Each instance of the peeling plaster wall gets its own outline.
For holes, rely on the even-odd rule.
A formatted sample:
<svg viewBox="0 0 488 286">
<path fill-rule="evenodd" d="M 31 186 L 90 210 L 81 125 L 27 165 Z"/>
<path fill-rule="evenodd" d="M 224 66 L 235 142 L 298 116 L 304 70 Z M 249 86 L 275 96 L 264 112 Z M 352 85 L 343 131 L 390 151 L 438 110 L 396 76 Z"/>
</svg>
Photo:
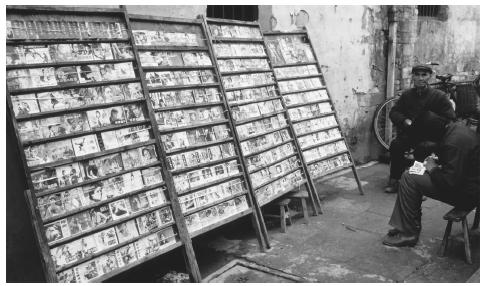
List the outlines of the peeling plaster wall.
<svg viewBox="0 0 488 286">
<path fill-rule="evenodd" d="M 415 46 L 415 57 L 418 62 L 436 61 L 441 65 L 435 68 L 440 74 L 449 73 L 457 75 L 459 80 L 463 80 L 476 72 L 480 71 L 480 6 L 469 6 L 453 5 L 447 7 L 447 20 L 442 21 L 434 18 L 423 17 L 419 17 L 418 28 L 418 37 Z"/>
<path fill-rule="evenodd" d="M 386 72 L 386 52 L 387 18 L 386 7 L 378 6 L 280 6 L 272 6 L 272 14 L 259 18 L 262 27 L 269 27 L 270 17 L 275 17 L 277 21 L 276 30 L 292 30 L 297 28 L 292 22 L 290 14 L 305 10 L 309 15 L 310 21 L 307 26 L 314 47 L 323 70 L 326 82 L 338 113 L 339 120 L 351 149 L 354 158 L 357 163 L 363 163 L 377 158 L 381 150 L 374 136 L 372 124 L 375 107 L 385 99 Z"/>
<path fill-rule="evenodd" d="M 127 5 L 127 12 L 135 14 L 148 15 L 166 17 L 186 18 L 195 19 L 199 15 L 206 15 L 206 5 Z"/>
</svg>

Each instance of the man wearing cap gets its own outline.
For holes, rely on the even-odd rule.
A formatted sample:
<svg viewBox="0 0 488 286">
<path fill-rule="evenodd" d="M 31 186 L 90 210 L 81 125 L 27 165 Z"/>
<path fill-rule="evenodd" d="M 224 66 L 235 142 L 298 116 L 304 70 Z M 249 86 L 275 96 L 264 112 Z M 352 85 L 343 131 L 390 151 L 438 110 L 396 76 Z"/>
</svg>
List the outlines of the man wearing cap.
<svg viewBox="0 0 488 286">
<path fill-rule="evenodd" d="M 394 229 L 390 230 L 383 240 L 383 244 L 396 247 L 407 246 L 413 246 L 417 243 L 421 227 L 421 212 L 422 196 L 424 195 L 464 210 L 471 210 L 480 203 L 480 165 L 479 138 L 476 133 L 461 122 L 449 123 L 449 120 L 439 116 L 433 112 L 427 111 L 419 115 L 413 124 L 413 128 L 423 137 L 434 145 L 433 154 L 425 159 L 424 164 L 426 171 L 422 174 L 416 174 L 405 171 L 401 177 L 397 199 L 389 223 Z"/>
<path fill-rule="evenodd" d="M 397 135 L 390 145 L 390 179 L 388 185 L 384 191 L 388 193 L 396 193 L 398 190 L 398 182 L 403 172 L 408 165 L 408 161 L 404 157 L 405 152 L 416 146 L 417 143 L 424 140 L 416 135 L 411 128 L 412 123 L 421 112 L 426 111 L 431 111 L 440 116 L 448 120 L 455 120 L 455 113 L 447 95 L 443 92 L 439 90 L 431 88 L 428 83 L 432 75 L 432 68 L 427 65 L 417 65 L 412 68 L 412 79 L 414 87 L 403 92 L 396 104 L 391 110 L 389 115 L 391 120 L 397 129 Z"/>
</svg>

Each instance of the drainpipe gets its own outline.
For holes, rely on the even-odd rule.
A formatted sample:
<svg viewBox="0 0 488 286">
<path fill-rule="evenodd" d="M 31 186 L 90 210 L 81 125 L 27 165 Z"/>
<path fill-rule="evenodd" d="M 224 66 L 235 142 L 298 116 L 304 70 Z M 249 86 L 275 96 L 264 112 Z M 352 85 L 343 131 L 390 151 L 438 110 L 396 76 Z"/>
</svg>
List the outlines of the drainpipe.
<svg viewBox="0 0 488 286">
<path fill-rule="evenodd" d="M 395 69 L 397 41 L 397 20 L 395 16 L 395 6 L 389 6 L 388 11 L 388 19 L 389 25 L 388 29 L 389 33 L 388 38 L 388 47 L 387 70 L 386 95 L 386 100 L 395 96 Z M 387 142 L 391 142 L 393 134 L 392 133 L 393 126 L 391 120 L 388 118 L 386 118 L 385 131 L 385 138 Z M 387 106 L 386 114 L 390 114 L 389 113 L 390 106 Z"/>
</svg>

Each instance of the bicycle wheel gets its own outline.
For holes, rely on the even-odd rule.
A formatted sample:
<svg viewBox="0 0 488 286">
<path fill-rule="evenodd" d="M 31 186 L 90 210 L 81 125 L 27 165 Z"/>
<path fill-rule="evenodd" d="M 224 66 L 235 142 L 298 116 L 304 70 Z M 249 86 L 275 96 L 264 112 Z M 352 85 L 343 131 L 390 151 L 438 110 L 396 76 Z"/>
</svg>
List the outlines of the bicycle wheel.
<svg viewBox="0 0 488 286">
<path fill-rule="evenodd" d="M 388 150 L 391 142 L 396 135 L 396 131 L 389 117 L 389 113 L 391 109 L 395 104 L 399 98 L 398 96 L 388 99 L 378 106 L 375 112 L 373 124 L 375 135 L 376 138 L 381 145 Z"/>
</svg>

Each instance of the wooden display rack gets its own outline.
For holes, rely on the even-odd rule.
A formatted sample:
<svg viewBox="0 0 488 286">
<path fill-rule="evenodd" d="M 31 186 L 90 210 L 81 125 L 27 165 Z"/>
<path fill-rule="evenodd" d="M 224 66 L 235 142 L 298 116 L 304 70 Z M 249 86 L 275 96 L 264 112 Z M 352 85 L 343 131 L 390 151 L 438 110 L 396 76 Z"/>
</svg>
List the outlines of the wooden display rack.
<svg viewBox="0 0 488 286">
<path fill-rule="evenodd" d="M 278 80 L 281 95 L 290 97 L 299 95 L 305 98 L 312 92 L 317 92 L 324 96 L 308 101 L 297 99 L 285 100 L 286 107 L 290 113 L 295 109 L 301 117 L 301 108 L 311 108 L 315 105 L 315 111 L 319 110 L 319 114 L 314 114 L 300 118 L 293 118 L 292 122 L 296 132 L 303 127 L 299 124 L 322 118 L 333 118 L 332 124 L 323 128 L 317 128 L 310 131 L 298 134 L 298 140 L 307 136 L 322 134 L 329 137 L 325 140 L 318 140 L 312 144 L 303 146 L 309 140 L 303 140 L 299 147 L 303 153 L 326 146 L 335 146 L 333 151 L 326 150 L 314 158 L 306 160 L 308 169 L 314 178 L 332 174 L 351 167 L 358 186 L 359 194 L 364 194 L 350 150 L 341 127 L 337 120 L 337 116 L 330 93 L 325 82 L 323 73 L 306 28 L 304 30 L 287 32 L 274 31 L 270 32 L 264 32 L 264 38 L 269 55 L 270 53 L 271 64 L 275 76 Z M 286 41 L 291 42 L 295 37 L 295 42 L 305 46 L 299 49 L 297 44 L 294 51 L 290 50 L 295 57 L 289 56 L 286 60 L 283 54 L 283 46 L 275 42 L 282 40 L 282 44 Z M 318 86 L 307 86 L 303 88 L 299 87 L 293 90 L 282 90 L 297 87 L 292 81 L 297 81 L 313 78 L 320 80 Z M 331 109 L 324 112 L 320 110 L 319 104 L 324 104 Z M 295 76 L 281 76 L 282 74 L 289 73 L 295 71 Z M 302 74 L 307 68 L 312 71 L 306 74 Z M 335 149 L 337 143 L 342 146 L 339 150 Z M 327 168 L 325 172 L 319 172 L 323 167 Z M 338 131 L 331 135 L 330 130 Z M 348 157 L 340 157 L 342 155 Z"/>
<path fill-rule="evenodd" d="M 248 133 L 246 137 L 242 132 L 236 131 L 239 136 L 239 147 L 244 158 L 246 175 L 252 184 L 252 175 L 262 171 L 267 171 L 282 163 L 294 158 L 298 164 L 289 170 L 280 172 L 270 180 L 254 185 L 252 189 L 258 206 L 262 207 L 274 200 L 298 188 L 302 185 L 305 185 L 312 203 L 312 208 L 314 215 L 322 212 L 317 193 L 307 170 L 301 162 L 304 162 L 302 154 L 299 148 L 287 109 L 279 92 L 269 61 L 269 56 L 264 46 L 264 40 L 258 23 L 210 18 L 204 18 L 207 32 L 212 47 L 214 60 L 217 64 L 219 76 L 222 82 L 222 88 L 225 92 L 225 99 L 230 107 L 238 110 L 244 106 L 255 105 L 260 110 L 260 114 L 249 118 L 240 119 L 233 111 L 233 123 L 236 129 L 247 124 L 262 122 L 283 116 L 280 125 L 260 130 L 253 134 Z M 242 144 L 284 131 L 288 135 L 279 142 L 275 142 L 261 150 L 253 150 L 249 149 L 245 152 Z M 253 168 L 250 163 L 253 157 L 261 158 L 265 152 L 275 152 L 279 148 L 288 144 L 292 147 L 293 152 L 272 160 Z M 230 54 L 218 54 L 222 49 L 220 44 L 258 46 L 262 46 L 262 51 L 259 55 L 253 53 L 242 55 L 231 53 L 234 49 L 230 48 Z M 275 188 L 272 184 L 281 180 L 297 171 L 301 173 L 301 180 L 295 183 Z M 269 74 L 269 81 L 242 85 L 240 79 L 232 81 L 232 77 L 241 77 L 247 78 L 259 75 L 264 78 L 263 74 Z M 256 94 L 252 99 L 244 101 L 236 100 L 235 92 L 243 94 L 242 89 Z M 233 61 L 253 61 L 261 63 L 258 67 L 254 66 L 242 68 L 236 67 Z M 272 194 L 259 201 L 258 196 L 259 190 L 270 187 L 277 189 Z M 270 112 L 264 108 L 264 104 L 270 103 L 275 100 L 281 108 L 276 109 Z M 225 29 L 233 32 L 232 36 L 215 35 L 212 33 L 220 33 Z M 241 30 L 245 33 L 249 33 L 254 29 L 255 35 L 248 35 L 240 36 L 236 33 Z M 262 229 L 267 239 L 267 233 L 263 218 L 260 218 Z M 226 62 L 231 62 L 230 66 L 236 70 L 227 70 Z M 243 112 L 245 116 L 248 111 L 247 107 Z M 261 144 L 255 144 L 257 148 Z M 266 244 L 269 248 L 269 240 Z"/>
</svg>

